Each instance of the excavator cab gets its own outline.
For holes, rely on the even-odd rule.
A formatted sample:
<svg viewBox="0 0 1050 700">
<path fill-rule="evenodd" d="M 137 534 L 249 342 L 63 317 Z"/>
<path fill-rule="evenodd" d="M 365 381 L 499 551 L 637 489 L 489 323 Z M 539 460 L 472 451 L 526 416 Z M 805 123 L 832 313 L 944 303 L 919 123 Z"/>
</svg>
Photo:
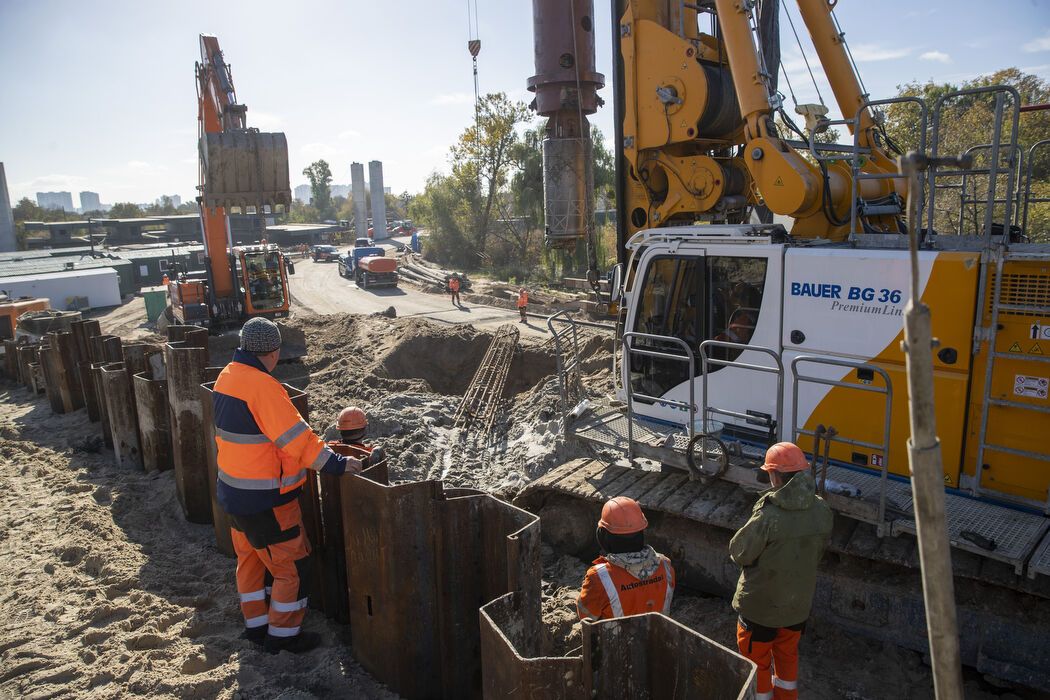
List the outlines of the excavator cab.
<svg viewBox="0 0 1050 700">
<path fill-rule="evenodd" d="M 262 315 L 278 317 L 288 315 L 289 300 L 286 270 L 282 252 L 274 245 L 261 245 L 237 248 L 237 255 L 240 274 L 241 291 L 244 299 L 245 314 L 249 316 Z"/>
</svg>

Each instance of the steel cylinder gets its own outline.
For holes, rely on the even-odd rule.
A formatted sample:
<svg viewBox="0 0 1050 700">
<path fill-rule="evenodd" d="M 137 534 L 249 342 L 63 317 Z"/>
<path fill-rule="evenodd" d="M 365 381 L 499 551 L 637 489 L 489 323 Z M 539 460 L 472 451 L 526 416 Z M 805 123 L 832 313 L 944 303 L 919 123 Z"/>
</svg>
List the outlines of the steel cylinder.
<svg viewBox="0 0 1050 700">
<path fill-rule="evenodd" d="M 17 381 L 19 376 L 18 367 L 18 343 L 13 340 L 3 340 L 3 346 L 4 350 L 3 367 L 6 378 L 13 381 Z"/>
<path fill-rule="evenodd" d="M 540 115 L 550 116 L 563 109 L 582 110 L 583 114 L 593 114 L 599 106 L 597 90 L 604 86 L 604 76 L 596 72 L 593 0 L 533 0 L 534 44 L 534 62 L 536 74 L 527 80 L 527 88 L 536 93 L 535 108 Z"/>
<path fill-rule="evenodd" d="M 143 468 L 141 444 L 139 440 L 136 402 L 130 377 L 123 362 L 103 364 L 100 369 L 103 394 L 106 405 L 115 463 L 120 467 L 139 469 Z"/>
<path fill-rule="evenodd" d="M 33 343 L 18 346 L 18 377 L 20 382 L 28 389 L 33 390 L 33 371 L 31 365 L 36 363 L 39 344 Z"/>
<path fill-rule="evenodd" d="M 574 248 L 578 239 L 587 237 L 594 226 L 592 146 L 590 138 L 545 139 L 542 143 L 544 186 L 545 241 L 550 248 Z"/>
<path fill-rule="evenodd" d="M 100 410 L 96 391 L 92 373 L 92 362 L 89 360 L 78 363 L 78 376 L 86 410 L 90 422 L 100 422 Z"/>
<path fill-rule="evenodd" d="M 62 401 L 59 383 L 60 369 L 58 365 L 60 361 L 52 351 L 53 338 L 51 333 L 43 338 L 37 354 L 37 362 L 40 373 L 43 377 L 43 390 L 53 412 L 61 414 L 65 412 Z"/>
<path fill-rule="evenodd" d="M 171 441 L 171 430 L 167 394 L 168 390 L 166 379 L 156 379 L 151 371 L 138 372 L 132 377 L 142 454 L 143 468 L 148 472 L 164 471 L 173 468 Z"/>
<path fill-rule="evenodd" d="M 167 375 L 172 447 L 177 495 L 185 516 L 191 522 L 203 524 L 212 523 L 212 515 L 208 480 L 207 457 L 204 440 L 203 411 L 199 387 L 204 382 L 208 358 L 208 348 L 189 344 L 191 333 L 186 333 L 187 340 L 170 342 L 165 345 L 165 363 Z M 203 331 L 206 344 L 207 331 Z"/>
<path fill-rule="evenodd" d="M 106 447 L 113 449 L 113 443 L 109 417 L 108 406 L 105 397 L 105 391 L 102 378 L 102 368 L 112 362 L 106 361 L 91 363 L 90 368 L 92 381 L 94 386 L 94 391 L 99 411 L 100 430 Z"/>
</svg>

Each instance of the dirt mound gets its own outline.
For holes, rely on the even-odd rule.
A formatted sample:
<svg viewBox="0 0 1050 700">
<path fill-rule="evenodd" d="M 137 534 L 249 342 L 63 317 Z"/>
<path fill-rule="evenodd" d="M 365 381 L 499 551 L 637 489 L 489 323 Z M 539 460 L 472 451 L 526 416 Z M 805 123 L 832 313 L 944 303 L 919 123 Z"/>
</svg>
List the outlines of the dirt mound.
<svg viewBox="0 0 1050 700">
<path fill-rule="evenodd" d="M 293 322 L 306 336 L 309 353 L 301 362 L 278 366 L 275 374 L 283 380 L 310 393 L 311 422 L 316 430 L 325 432 L 340 409 L 353 403 L 364 407 L 369 416 L 369 440 L 383 445 L 392 458 L 391 477 L 397 480 L 443 478 L 452 485 L 485 489 L 503 496 L 513 496 L 523 485 L 565 460 L 585 454 L 583 446 L 567 444 L 561 435 L 556 362 L 551 344 L 522 339 L 511 366 L 504 394 L 506 405 L 505 420 L 495 441 L 453 427 L 453 419 L 459 402 L 491 342 L 492 334 L 464 325 L 448 325 L 408 318 L 390 318 L 373 315 L 306 316 Z M 611 364 L 599 344 L 583 344 L 595 363 L 594 371 L 602 371 Z"/>
</svg>

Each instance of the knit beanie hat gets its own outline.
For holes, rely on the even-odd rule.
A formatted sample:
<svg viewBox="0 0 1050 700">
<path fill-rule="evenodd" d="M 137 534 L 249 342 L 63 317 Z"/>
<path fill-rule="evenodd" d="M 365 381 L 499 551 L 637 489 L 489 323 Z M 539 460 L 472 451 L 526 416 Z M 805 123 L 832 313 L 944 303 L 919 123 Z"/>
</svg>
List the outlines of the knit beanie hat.
<svg viewBox="0 0 1050 700">
<path fill-rule="evenodd" d="M 240 332 L 240 347 L 244 350 L 255 353 L 267 353 L 278 349 L 281 344 L 281 335 L 278 326 L 270 320 L 260 317 L 253 317 L 245 323 Z"/>
</svg>

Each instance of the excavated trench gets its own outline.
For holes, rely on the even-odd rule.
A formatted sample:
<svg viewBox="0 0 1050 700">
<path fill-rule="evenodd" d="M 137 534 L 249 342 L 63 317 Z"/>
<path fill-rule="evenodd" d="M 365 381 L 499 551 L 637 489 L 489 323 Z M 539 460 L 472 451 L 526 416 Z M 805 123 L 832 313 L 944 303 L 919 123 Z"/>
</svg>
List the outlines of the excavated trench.
<svg viewBox="0 0 1050 700">
<path fill-rule="evenodd" d="M 434 333 L 423 329 L 406 337 L 381 360 L 376 372 L 392 379 L 422 379 L 437 393 L 448 396 L 464 394 L 492 340 L 493 334 L 477 331 L 470 327 L 460 326 L 452 333 Z M 543 379 L 556 373 L 556 361 L 552 350 L 548 347 L 537 347 L 533 345 L 519 345 L 510 368 L 503 398 L 512 399 L 523 392 L 531 390 Z"/>
</svg>

